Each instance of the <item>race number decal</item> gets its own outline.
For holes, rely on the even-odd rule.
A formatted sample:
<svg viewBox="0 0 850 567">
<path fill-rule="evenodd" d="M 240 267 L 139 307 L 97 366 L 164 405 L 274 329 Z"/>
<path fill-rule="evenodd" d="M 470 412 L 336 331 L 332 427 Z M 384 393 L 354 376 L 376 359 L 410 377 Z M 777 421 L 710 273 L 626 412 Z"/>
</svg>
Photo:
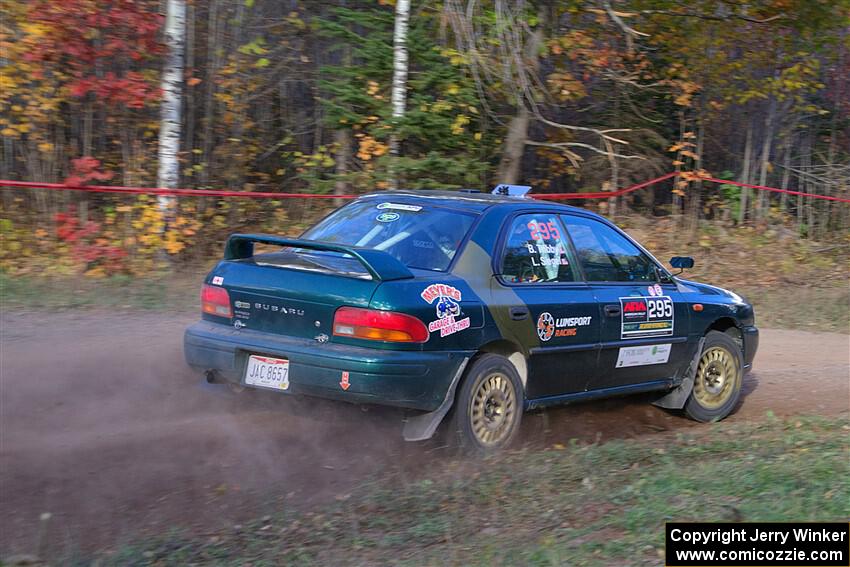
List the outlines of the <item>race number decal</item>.
<svg viewBox="0 0 850 567">
<path fill-rule="evenodd" d="M 621 310 L 621 339 L 665 336 L 672 336 L 674 327 L 674 305 L 672 299 L 667 296 L 657 296 L 653 297 L 630 297 L 620 298 Z"/>
</svg>

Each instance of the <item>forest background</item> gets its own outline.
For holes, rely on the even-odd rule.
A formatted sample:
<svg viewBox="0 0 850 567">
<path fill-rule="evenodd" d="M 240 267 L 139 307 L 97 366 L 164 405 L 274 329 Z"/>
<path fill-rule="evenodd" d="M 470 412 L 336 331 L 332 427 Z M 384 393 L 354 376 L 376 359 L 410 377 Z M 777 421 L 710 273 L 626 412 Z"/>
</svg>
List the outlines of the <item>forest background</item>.
<svg viewBox="0 0 850 567">
<path fill-rule="evenodd" d="M 671 238 L 712 246 L 702 227 L 755 231 L 847 249 L 850 207 L 844 203 L 756 191 L 701 181 L 705 175 L 835 197 L 850 197 L 850 3 L 846 0 L 595 0 L 398 0 L 359 1 L 199 0 L 4 0 L 0 1 L 0 179 L 54 182 L 351 195 L 394 187 L 488 189 L 501 182 L 530 184 L 536 193 L 609 191 L 677 170 L 678 178 L 622 197 L 575 202 L 631 224 L 671 226 Z M 219 253 L 226 234 L 240 229 L 295 234 L 339 201 L 182 197 L 175 200 L 141 196 L 8 188 L 0 190 L 0 269 L 5 277 L 38 274 L 105 276 L 146 274 L 204 261 Z"/>
</svg>

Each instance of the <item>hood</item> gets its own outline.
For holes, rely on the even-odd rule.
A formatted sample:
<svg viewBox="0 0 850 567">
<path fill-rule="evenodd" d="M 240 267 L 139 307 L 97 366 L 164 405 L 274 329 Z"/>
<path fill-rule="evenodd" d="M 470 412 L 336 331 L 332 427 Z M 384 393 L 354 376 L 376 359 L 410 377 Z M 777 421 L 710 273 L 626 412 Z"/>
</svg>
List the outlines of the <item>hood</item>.
<svg viewBox="0 0 850 567">
<path fill-rule="evenodd" d="M 683 279 L 676 277 L 675 279 L 678 289 L 682 293 L 700 293 L 706 295 L 714 295 L 727 298 L 737 304 L 750 304 L 745 298 L 732 291 L 722 288 L 703 283 Z"/>
</svg>

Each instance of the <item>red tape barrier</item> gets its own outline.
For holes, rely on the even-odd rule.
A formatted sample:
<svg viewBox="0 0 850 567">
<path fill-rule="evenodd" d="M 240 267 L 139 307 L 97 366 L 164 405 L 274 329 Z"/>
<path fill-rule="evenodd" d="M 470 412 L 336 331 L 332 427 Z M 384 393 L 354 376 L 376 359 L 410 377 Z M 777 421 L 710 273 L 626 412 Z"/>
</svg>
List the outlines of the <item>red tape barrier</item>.
<svg viewBox="0 0 850 567">
<path fill-rule="evenodd" d="M 70 190 L 103 193 L 118 193 L 175 196 L 205 196 L 228 197 L 281 199 L 301 198 L 306 199 L 353 199 L 359 195 L 347 195 L 296 193 L 231 191 L 200 189 L 176 189 L 109 186 L 70 185 L 58 183 L 47 183 L 5 180 L 0 180 L 0 188 L 31 188 L 55 190 Z M 610 192 L 580 193 L 559 193 L 530 195 L 534 198 L 546 200 L 605 199 L 620 196 L 678 176 L 675 171 L 659 177 Z M 746 183 L 707 177 L 698 180 L 720 184 L 725 184 L 817 199 L 850 203 L 850 198 L 821 195 Z"/>
<path fill-rule="evenodd" d="M 586 199 L 594 199 L 611 198 L 632 192 L 666 180 L 676 176 L 677 172 L 672 172 L 663 176 L 640 183 L 629 186 L 625 188 L 609 192 L 583 193 L 561 193 L 530 195 L 534 198 L 549 200 Z"/>
<path fill-rule="evenodd" d="M 284 199 L 293 198 L 314 198 L 325 199 L 331 198 L 353 199 L 358 195 L 336 195 L 297 193 L 258 192 L 231 191 L 196 189 L 139 188 L 135 187 L 112 186 L 69 185 L 58 183 L 48 183 L 0 180 L 0 187 L 49 189 L 54 190 L 71 190 L 101 193 L 117 193 L 174 196 L 210 196 L 256 198 Z"/>
</svg>

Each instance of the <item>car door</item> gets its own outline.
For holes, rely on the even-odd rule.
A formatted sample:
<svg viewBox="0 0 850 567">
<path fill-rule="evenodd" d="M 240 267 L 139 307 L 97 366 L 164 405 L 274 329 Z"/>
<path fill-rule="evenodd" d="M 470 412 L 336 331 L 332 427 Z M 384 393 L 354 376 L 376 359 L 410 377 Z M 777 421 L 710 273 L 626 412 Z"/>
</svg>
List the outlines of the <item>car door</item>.
<svg viewBox="0 0 850 567">
<path fill-rule="evenodd" d="M 582 215 L 562 215 L 563 219 L 588 285 L 598 302 L 602 319 L 601 340 L 597 372 L 588 389 L 627 387 L 671 378 L 687 359 L 688 345 L 689 313 L 688 306 L 672 281 L 661 281 L 657 264 L 622 232 L 603 221 Z"/>
<path fill-rule="evenodd" d="M 531 344 L 522 345 L 530 353 L 528 379 L 526 386 L 526 399 L 536 399 L 583 391 L 588 380 L 595 372 L 599 331 L 599 308 L 593 293 L 581 279 L 574 255 L 557 214 L 546 212 L 523 212 L 506 220 L 500 261 L 496 268 L 498 275 L 495 286 L 520 301 L 510 307 L 510 318 L 527 320 L 528 332 L 523 335 Z"/>
</svg>

